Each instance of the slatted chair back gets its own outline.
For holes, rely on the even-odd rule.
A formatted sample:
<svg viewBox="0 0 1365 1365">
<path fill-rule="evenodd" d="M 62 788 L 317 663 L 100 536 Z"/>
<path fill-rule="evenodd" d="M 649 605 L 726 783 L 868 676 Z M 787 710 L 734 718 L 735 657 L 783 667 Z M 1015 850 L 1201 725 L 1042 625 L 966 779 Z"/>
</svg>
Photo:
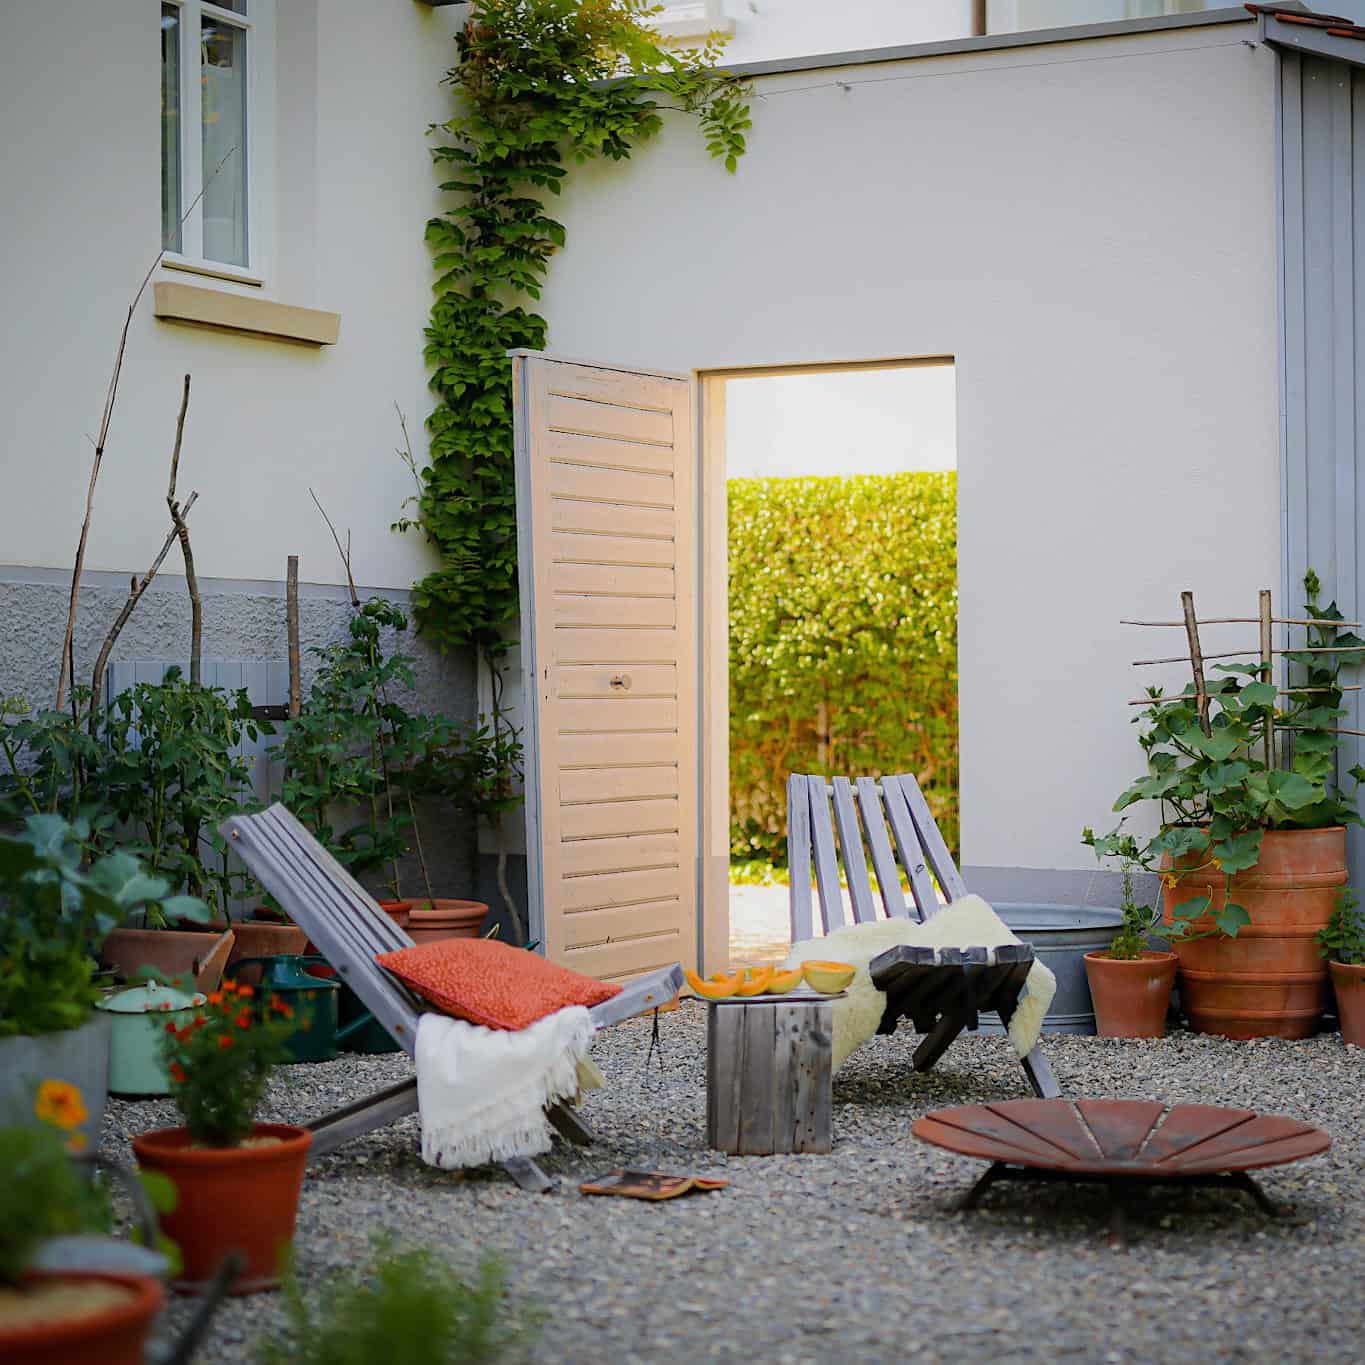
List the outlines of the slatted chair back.
<svg viewBox="0 0 1365 1365">
<path fill-rule="evenodd" d="M 283 805 L 277 803 L 259 814 L 233 816 L 220 827 L 230 845 L 294 921 L 304 931 L 379 1022 L 409 1054 L 415 1049 L 418 1018 L 427 1006 L 373 960 L 377 954 L 411 946 L 414 941 L 381 910 L 373 899 Z"/>
<path fill-rule="evenodd" d="M 845 924 L 845 910 L 838 871 L 842 862 L 855 921 L 861 923 L 878 918 L 864 846 L 864 836 L 886 916 L 928 918 L 941 909 L 932 877 L 936 877 L 949 902 L 967 893 L 964 883 L 913 774 L 888 775 L 878 779 L 792 774 L 787 781 L 791 930 L 793 943 L 816 936 L 811 874 L 813 868 L 822 934 Z M 914 903 L 913 913 L 901 889 L 898 865 L 905 870 Z"/>
</svg>

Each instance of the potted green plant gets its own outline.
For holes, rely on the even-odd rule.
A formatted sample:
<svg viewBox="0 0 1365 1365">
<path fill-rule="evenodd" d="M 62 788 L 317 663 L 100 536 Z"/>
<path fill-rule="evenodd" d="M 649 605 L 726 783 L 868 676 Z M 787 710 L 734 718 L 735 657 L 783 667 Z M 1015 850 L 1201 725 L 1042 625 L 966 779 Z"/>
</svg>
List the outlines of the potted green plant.
<svg viewBox="0 0 1365 1365">
<path fill-rule="evenodd" d="M 1360 910 L 1356 894 L 1348 890 L 1342 892 L 1327 926 L 1318 932 L 1316 939 L 1322 956 L 1327 959 L 1335 994 L 1343 1042 L 1365 1048 L 1365 914 Z"/>
<path fill-rule="evenodd" d="M 294 1010 L 276 995 L 262 1008 L 251 985 L 229 982 L 210 994 L 203 1009 L 184 1024 L 167 1023 L 163 1039 L 164 1056 L 172 1081 L 172 1097 L 184 1121 L 182 1126 L 151 1131 L 134 1139 L 133 1146 L 140 1168 L 167 1177 L 176 1189 L 176 1207 L 160 1214 L 163 1233 L 180 1248 L 183 1272 L 173 1287 L 189 1292 L 203 1291 L 225 1255 L 236 1250 L 243 1257 L 244 1269 L 231 1292 L 241 1294 L 277 1287 L 292 1241 L 298 1201 L 311 1136 L 308 1129 L 292 1125 L 259 1123 L 253 1120 L 274 1065 L 286 1058 Z"/>
<path fill-rule="evenodd" d="M 1312 933 L 1326 926 L 1346 876 L 1345 823 L 1360 821 L 1354 801 L 1335 781 L 1339 718 L 1344 715 L 1339 670 L 1365 657 L 1365 640 L 1336 624 L 1344 619 L 1335 604 L 1319 606 L 1320 583 L 1312 571 L 1305 578 L 1308 645 L 1285 656 L 1302 671 L 1303 682 L 1282 693 L 1267 662 L 1216 663 L 1222 677 L 1206 681 L 1202 698 L 1192 682 L 1175 697 L 1150 688 L 1149 703 L 1138 717 L 1147 770 L 1115 802 L 1115 812 L 1151 800 L 1161 809 L 1158 833 L 1135 848 L 1139 865 L 1162 874 L 1165 918 L 1179 963 L 1182 1000 L 1194 1030 L 1236 1037 L 1308 1037 L 1325 1008 L 1327 971 L 1314 950 Z M 1354 767 L 1349 773 L 1358 785 L 1365 771 Z"/>
<path fill-rule="evenodd" d="M 100 995 L 95 959 L 106 937 L 132 913 L 151 911 L 193 919 L 207 917 L 207 907 L 194 897 L 169 895 L 166 881 L 150 875 L 130 853 L 116 852 L 86 861 L 91 829 L 82 818 L 70 823 L 57 815 L 29 815 L 15 834 L 0 835 L 0 903 L 5 929 L 0 961 L 0 1122 L 12 1121 L 6 1110 L 25 1111 L 32 1086 L 45 1077 L 75 1085 L 85 1096 L 90 1113 L 79 1132 L 92 1147 L 97 1144 L 108 1083 L 109 1051 L 108 1019 L 93 1010 Z"/>
<path fill-rule="evenodd" d="M 314 1308 L 291 1279 L 285 1298 L 285 1326 L 258 1346 L 261 1365 L 348 1365 L 387 1359 L 410 1365 L 486 1365 L 519 1354 L 538 1326 L 540 1314 L 524 1309 L 514 1312 L 506 1305 L 506 1274 L 497 1260 L 485 1256 L 473 1283 L 466 1279 L 438 1254 L 424 1248 L 399 1252 L 382 1243 L 372 1264 L 330 1276 Z"/>
<path fill-rule="evenodd" d="M 6 1177 L 0 1184 L 0 1359 L 34 1365 L 143 1365 L 146 1337 L 164 1299 L 160 1282 L 155 1276 L 107 1271 L 36 1269 L 45 1246 L 108 1229 L 110 1213 L 100 1191 L 77 1168 L 70 1153 L 83 1145 L 82 1127 L 88 1111 L 80 1091 L 64 1082 L 50 1078 L 39 1085 L 33 1108 L 37 1122 L 0 1127 L 0 1166 Z"/>
<path fill-rule="evenodd" d="M 1149 948 L 1149 941 L 1168 938 L 1176 930 L 1164 922 L 1160 908 L 1140 904 L 1135 895 L 1134 870 L 1141 866 L 1139 845 L 1133 836 L 1120 831 L 1100 838 L 1087 828 L 1082 840 L 1094 849 L 1098 858 L 1113 857 L 1119 861 L 1122 875 L 1122 924 L 1107 950 L 1084 953 L 1085 970 L 1095 1010 L 1098 1035 L 1106 1037 L 1163 1037 L 1178 961 L 1174 952 Z"/>
</svg>

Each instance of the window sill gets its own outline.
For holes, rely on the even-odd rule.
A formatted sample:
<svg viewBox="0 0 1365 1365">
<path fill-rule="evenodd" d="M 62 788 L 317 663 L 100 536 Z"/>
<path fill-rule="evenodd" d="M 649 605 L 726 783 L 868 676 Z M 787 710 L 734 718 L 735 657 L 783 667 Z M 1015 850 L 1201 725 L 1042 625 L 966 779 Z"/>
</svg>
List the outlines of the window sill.
<svg viewBox="0 0 1365 1365">
<path fill-rule="evenodd" d="M 293 306 L 258 297 L 162 280 L 154 284 L 154 315 L 164 321 L 186 323 L 239 333 L 318 346 L 337 343 L 341 316 L 337 313 Z"/>
<path fill-rule="evenodd" d="M 683 43 L 692 41 L 703 42 L 712 35 L 732 37 L 736 30 L 735 20 L 727 17 L 701 18 L 655 19 L 650 25 L 660 37 L 669 41 Z"/>
<path fill-rule="evenodd" d="M 235 283 L 259 287 L 265 284 L 264 277 L 251 271 L 231 265 L 222 265 L 211 262 L 198 261 L 164 251 L 160 263 L 164 269 L 177 271 L 219 279 Z"/>
</svg>

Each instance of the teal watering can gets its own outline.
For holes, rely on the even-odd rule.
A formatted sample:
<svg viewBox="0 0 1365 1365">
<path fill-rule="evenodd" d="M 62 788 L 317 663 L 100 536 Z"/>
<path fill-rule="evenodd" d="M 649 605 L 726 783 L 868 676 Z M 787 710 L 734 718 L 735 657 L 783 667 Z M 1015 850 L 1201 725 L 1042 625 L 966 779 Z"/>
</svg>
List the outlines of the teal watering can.
<svg viewBox="0 0 1365 1365">
<path fill-rule="evenodd" d="M 294 1029 L 287 1041 L 290 1062 L 313 1063 L 333 1060 L 337 1055 L 338 1031 L 338 1001 L 341 983 L 337 978 L 308 971 L 310 965 L 330 969 L 324 958 L 298 955 L 279 955 L 269 957 L 243 958 L 232 964 L 233 974 L 249 966 L 260 967 L 260 980 L 256 988 L 267 1005 L 272 996 L 292 1008 Z"/>
</svg>

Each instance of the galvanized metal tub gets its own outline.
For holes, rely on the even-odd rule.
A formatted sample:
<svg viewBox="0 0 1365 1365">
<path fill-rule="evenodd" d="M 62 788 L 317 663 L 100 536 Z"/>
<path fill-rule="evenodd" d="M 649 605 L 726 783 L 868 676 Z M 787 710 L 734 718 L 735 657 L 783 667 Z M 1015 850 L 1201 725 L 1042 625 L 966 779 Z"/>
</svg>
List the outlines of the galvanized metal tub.
<svg viewBox="0 0 1365 1365">
<path fill-rule="evenodd" d="M 1034 947 L 1036 958 L 1049 967 L 1057 978 L 1057 991 L 1045 1020 L 1044 1033 L 1095 1035 L 1096 1023 L 1083 959 L 1086 952 L 1107 949 L 1123 919 L 1119 909 L 1059 904 L 998 903 L 992 908 L 1017 936 Z M 1000 1034 L 1004 1031 L 997 1013 L 982 1013 L 980 1032 Z"/>
</svg>

